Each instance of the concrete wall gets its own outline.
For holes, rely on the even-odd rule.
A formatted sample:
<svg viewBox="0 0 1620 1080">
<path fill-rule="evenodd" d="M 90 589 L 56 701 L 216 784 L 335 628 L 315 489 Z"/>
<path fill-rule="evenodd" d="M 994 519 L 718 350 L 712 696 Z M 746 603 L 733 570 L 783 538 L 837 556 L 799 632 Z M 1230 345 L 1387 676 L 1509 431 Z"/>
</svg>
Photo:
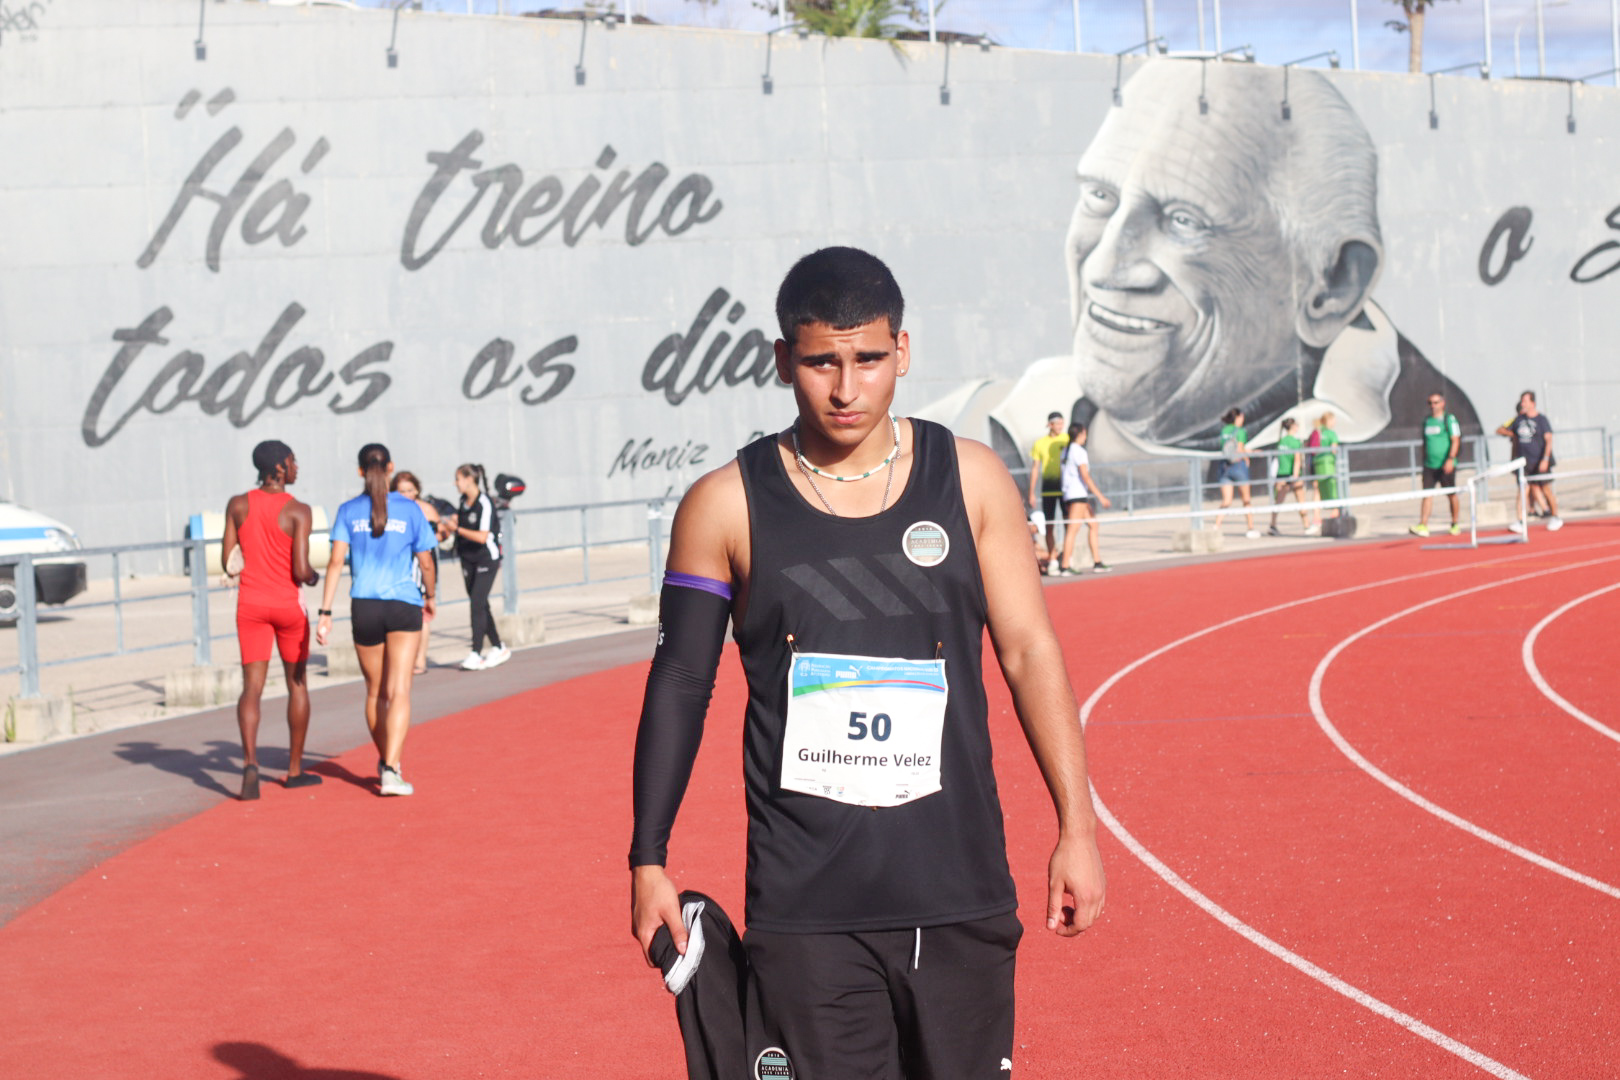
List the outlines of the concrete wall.
<svg viewBox="0 0 1620 1080">
<path fill-rule="evenodd" d="M 779 37 L 770 44 L 774 94 L 761 93 L 765 37 L 707 30 L 588 27 L 582 44 L 580 23 L 405 13 L 398 22 L 398 67 L 388 67 L 389 13 L 234 2 L 207 5 L 207 60 L 193 59 L 197 4 L 178 0 L 3 0 L 31 15 L 0 30 L 0 496 L 67 520 L 89 544 L 176 537 L 189 513 L 216 507 L 254 481 L 248 453 L 264 437 L 288 441 L 303 465 L 300 495 L 331 507 L 358 489 L 353 453 L 377 439 L 442 495 L 461 460 L 526 476 L 533 506 L 677 491 L 756 432 L 781 427 L 791 406 L 768 369 L 774 287 L 795 256 L 831 242 L 867 246 L 889 261 L 907 292 L 916 359 L 898 405 L 916 410 L 981 378 L 1005 381 L 1072 346 L 1064 238 L 1076 198 L 1075 166 L 1112 107 L 1113 58 L 952 48 L 949 106 L 940 103 L 945 47 Z M 1613 89 L 1576 89 L 1577 134 L 1566 134 L 1564 86 L 1440 78 L 1437 131 L 1429 127 L 1429 81 L 1415 76 L 1329 74 L 1377 145 L 1384 264 L 1375 299 L 1390 321 L 1498 423 L 1521 387 L 1546 385 L 1548 410 L 1561 426 L 1620 420 L 1614 346 L 1620 326 L 1619 236 L 1620 97 Z M 1481 250 L 1499 217 L 1521 206 L 1525 253 L 1494 286 L 1482 279 Z"/>
</svg>

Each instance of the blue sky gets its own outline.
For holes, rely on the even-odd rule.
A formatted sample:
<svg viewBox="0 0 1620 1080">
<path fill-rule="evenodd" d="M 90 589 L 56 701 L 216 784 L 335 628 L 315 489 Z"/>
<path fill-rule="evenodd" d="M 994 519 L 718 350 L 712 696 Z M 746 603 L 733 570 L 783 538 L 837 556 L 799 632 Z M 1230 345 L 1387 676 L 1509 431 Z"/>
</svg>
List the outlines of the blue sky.
<svg viewBox="0 0 1620 1080">
<path fill-rule="evenodd" d="M 1223 46 L 1252 45 L 1260 62 L 1277 64 L 1326 49 L 1338 49 L 1345 67 L 1351 67 L 1351 0 L 1153 0 L 1156 30 L 1176 50 L 1198 49 L 1198 9 L 1204 9 L 1206 48 L 1214 46 L 1214 6 L 1220 5 Z M 944 0 L 937 19 L 941 28 L 991 35 L 998 42 L 1015 47 L 1069 51 L 1075 44 L 1071 0 Z M 1577 77 L 1615 67 L 1610 30 L 1611 0 L 1544 0 L 1547 75 Z M 1425 69 L 1433 70 L 1484 58 L 1482 7 L 1488 0 L 1441 0 L 1430 14 L 1425 41 Z M 1518 39 L 1518 72 L 1537 75 L 1535 0 L 1490 0 L 1494 73 L 1501 78 L 1515 74 L 1515 34 Z M 751 0 L 722 0 L 706 5 L 692 0 L 633 0 L 635 10 L 660 22 L 760 30 L 774 24 L 774 18 L 756 9 Z M 1084 50 L 1109 54 L 1145 38 L 1142 0 L 1079 0 Z M 1361 66 L 1364 70 L 1406 70 L 1407 39 L 1383 25 L 1401 12 L 1391 0 L 1353 0 L 1359 14 Z M 502 0 L 424 0 L 429 10 L 495 12 Z M 508 13 L 551 7 L 581 7 L 586 0 L 504 0 Z M 361 0 L 369 6 L 383 6 L 388 0 Z M 616 9 L 623 0 L 602 0 Z M 1593 81 L 1611 85 L 1611 76 Z"/>
</svg>

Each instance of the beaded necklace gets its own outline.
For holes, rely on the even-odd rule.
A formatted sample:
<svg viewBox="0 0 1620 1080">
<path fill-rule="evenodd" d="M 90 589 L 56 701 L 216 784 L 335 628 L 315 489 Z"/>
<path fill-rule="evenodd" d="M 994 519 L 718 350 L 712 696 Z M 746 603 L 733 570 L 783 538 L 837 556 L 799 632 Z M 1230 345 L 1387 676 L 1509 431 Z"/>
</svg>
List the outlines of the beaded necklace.
<svg viewBox="0 0 1620 1080">
<path fill-rule="evenodd" d="M 890 419 L 894 442 L 891 452 L 884 460 L 865 473 L 853 476 L 844 476 L 823 471 L 811 464 L 803 455 L 798 433 L 798 420 L 790 430 L 796 463 L 827 512 L 834 516 L 839 516 L 814 480 L 817 476 L 841 482 L 854 482 L 870 477 L 883 468 L 887 471 L 885 488 L 878 513 L 882 513 L 886 509 L 892 490 L 895 463 L 900 453 L 900 442 L 897 418 L 891 414 Z"/>
</svg>

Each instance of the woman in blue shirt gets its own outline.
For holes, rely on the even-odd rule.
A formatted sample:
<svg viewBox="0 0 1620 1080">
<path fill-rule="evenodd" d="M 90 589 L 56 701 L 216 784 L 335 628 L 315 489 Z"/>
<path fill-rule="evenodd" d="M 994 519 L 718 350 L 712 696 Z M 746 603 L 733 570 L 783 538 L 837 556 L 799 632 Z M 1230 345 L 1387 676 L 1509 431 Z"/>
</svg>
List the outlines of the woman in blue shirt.
<svg viewBox="0 0 1620 1080">
<path fill-rule="evenodd" d="M 410 722 L 410 694 L 415 656 L 425 611 L 431 616 L 435 610 L 434 531 L 414 501 L 389 490 L 393 465 L 387 448 L 374 442 L 360 449 L 359 468 L 366 492 L 342 504 L 332 525 L 331 553 L 315 637 L 324 646 L 333 623 L 331 609 L 344 559 L 350 560 L 352 634 L 366 686 L 365 720 L 379 752 L 379 788 L 382 795 L 411 795 L 414 789 L 400 774 L 400 757 Z"/>
</svg>

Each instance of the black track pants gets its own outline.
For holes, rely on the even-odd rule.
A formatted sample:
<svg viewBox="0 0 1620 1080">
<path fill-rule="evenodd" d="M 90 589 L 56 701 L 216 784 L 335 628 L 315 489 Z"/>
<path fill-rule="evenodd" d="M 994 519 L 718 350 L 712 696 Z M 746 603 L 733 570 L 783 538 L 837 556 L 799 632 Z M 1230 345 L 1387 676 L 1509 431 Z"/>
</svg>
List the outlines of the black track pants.
<svg viewBox="0 0 1620 1080">
<path fill-rule="evenodd" d="M 491 610 L 490 596 L 500 566 L 499 562 L 488 562 L 473 564 L 463 559 L 461 565 L 463 577 L 470 603 L 470 616 L 473 652 L 482 652 L 486 636 L 492 645 L 499 648 L 501 643 Z"/>
</svg>

